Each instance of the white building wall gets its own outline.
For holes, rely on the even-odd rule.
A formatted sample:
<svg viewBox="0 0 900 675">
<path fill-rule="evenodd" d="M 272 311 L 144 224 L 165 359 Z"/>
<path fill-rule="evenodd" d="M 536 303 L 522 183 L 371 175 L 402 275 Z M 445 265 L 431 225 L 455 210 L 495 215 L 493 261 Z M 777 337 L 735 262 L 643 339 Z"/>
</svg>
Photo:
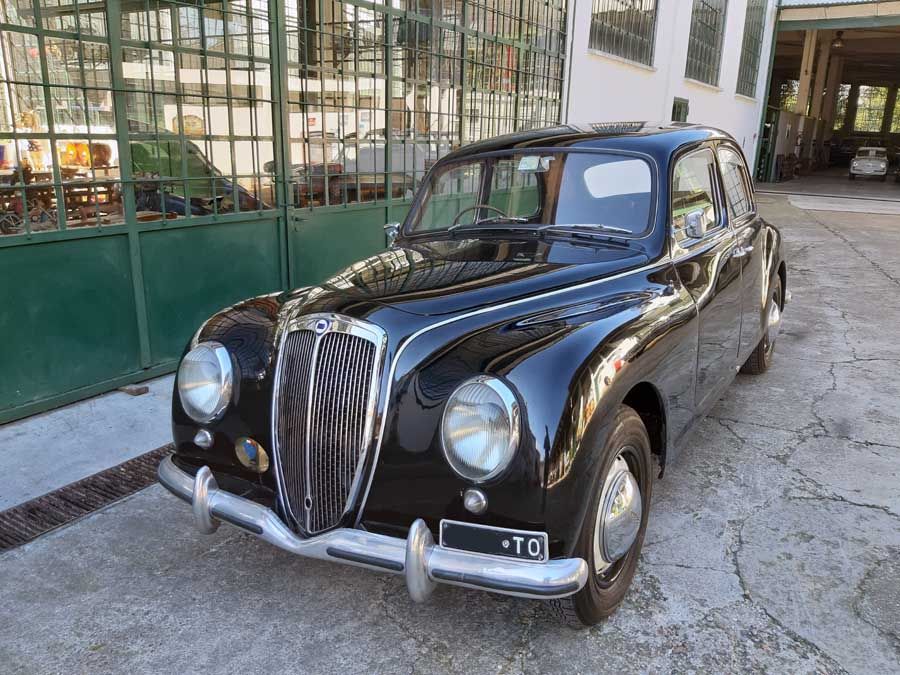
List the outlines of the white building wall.
<svg viewBox="0 0 900 675">
<path fill-rule="evenodd" d="M 750 162 L 754 160 L 766 90 L 772 44 L 777 16 L 777 0 L 769 0 L 755 97 L 751 98 L 736 93 L 747 0 L 730 0 L 728 4 L 718 87 L 684 78 L 693 3 L 689 0 L 659 0 L 654 59 L 652 68 L 593 50 L 589 46 L 592 1 L 588 0 L 571 0 L 569 15 L 569 42 L 570 73 L 565 94 L 563 112 L 565 120 L 571 122 L 652 121 L 670 121 L 674 97 L 689 100 L 688 121 L 718 127 L 730 133 L 740 143 Z"/>
</svg>

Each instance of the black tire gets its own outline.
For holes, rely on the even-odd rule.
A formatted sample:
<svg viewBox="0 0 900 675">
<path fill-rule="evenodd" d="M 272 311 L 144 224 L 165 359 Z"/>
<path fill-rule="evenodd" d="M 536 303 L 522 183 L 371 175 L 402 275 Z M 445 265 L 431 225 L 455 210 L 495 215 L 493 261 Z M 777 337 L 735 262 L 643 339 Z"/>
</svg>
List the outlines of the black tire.
<svg viewBox="0 0 900 675">
<path fill-rule="evenodd" d="M 653 479 L 650 440 L 642 420 L 632 408 L 621 404 L 615 414 L 610 433 L 601 454 L 600 474 L 590 498 L 590 507 L 581 529 L 573 554 L 586 560 L 589 567 L 589 578 L 584 588 L 574 595 L 548 602 L 549 609 L 563 622 L 574 628 L 587 628 L 610 616 L 622 602 L 630 586 L 635 573 L 648 521 Z M 642 509 L 640 527 L 633 543 L 627 553 L 602 573 L 597 573 L 595 568 L 594 533 L 599 512 L 599 503 L 606 477 L 620 454 L 626 462 L 640 489 Z"/>
<path fill-rule="evenodd" d="M 854 174 L 850 173 L 849 176 L 849 180 L 853 181 L 854 179 L 855 181 L 856 177 Z"/>
<path fill-rule="evenodd" d="M 884 175 L 880 177 L 880 181 L 882 182 L 886 182 L 887 178 L 887 175 Z"/>
<path fill-rule="evenodd" d="M 760 341 L 750 356 L 741 367 L 740 373 L 756 375 L 764 373 L 770 366 L 775 343 L 774 339 L 770 339 L 768 326 Z M 771 303 L 777 303 L 778 307 L 782 308 L 782 290 L 780 277 L 776 275 L 776 279 L 770 292 L 769 302 L 766 308 L 766 316 L 768 320 Z"/>
</svg>

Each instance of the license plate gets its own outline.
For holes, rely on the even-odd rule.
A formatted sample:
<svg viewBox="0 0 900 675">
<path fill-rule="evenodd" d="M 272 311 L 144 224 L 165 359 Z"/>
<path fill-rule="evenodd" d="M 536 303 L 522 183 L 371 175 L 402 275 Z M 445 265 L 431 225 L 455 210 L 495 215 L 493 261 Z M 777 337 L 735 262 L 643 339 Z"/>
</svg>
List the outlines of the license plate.
<svg viewBox="0 0 900 675">
<path fill-rule="evenodd" d="M 441 547 L 533 562 L 544 562 L 548 560 L 548 538 L 546 533 L 499 528 L 443 519 L 440 524 L 440 545 Z"/>
</svg>

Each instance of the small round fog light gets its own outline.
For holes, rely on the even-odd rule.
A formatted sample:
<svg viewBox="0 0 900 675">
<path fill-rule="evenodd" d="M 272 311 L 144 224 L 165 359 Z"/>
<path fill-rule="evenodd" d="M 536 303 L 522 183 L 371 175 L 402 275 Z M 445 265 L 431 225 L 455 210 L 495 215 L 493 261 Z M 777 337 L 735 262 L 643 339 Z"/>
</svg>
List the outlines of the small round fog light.
<svg viewBox="0 0 900 675">
<path fill-rule="evenodd" d="M 251 438 L 245 437 L 241 437 L 236 440 L 235 447 L 236 455 L 241 464 L 249 469 L 259 473 L 263 473 L 269 469 L 269 459 L 267 454 L 263 447 L 257 442 Z"/>
<path fill-rule="evenodd" d="M 488 504 L 487 497 L 481 490 L 474 488 L 469 488 L 464 492 L 463 499 L 464 507 L 470 512 L 474 514 L 479 515 L 486 511 Z"/>
</svg>

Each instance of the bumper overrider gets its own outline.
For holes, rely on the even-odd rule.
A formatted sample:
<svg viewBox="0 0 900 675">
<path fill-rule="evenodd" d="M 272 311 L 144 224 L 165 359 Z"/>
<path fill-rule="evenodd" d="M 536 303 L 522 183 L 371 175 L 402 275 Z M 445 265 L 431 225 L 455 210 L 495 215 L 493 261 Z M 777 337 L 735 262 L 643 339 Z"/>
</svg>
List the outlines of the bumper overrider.
<svg viewBox="0 0 900 675">
<path fill-rule="evenodd" d="M 438 582 L 532 599 L 551 599 L 570 595 L 583 588 L 588 576 L 588 564 L 581 558 L 556 559 L 541 563 L 508 559 L 442 547 L 436 544 L 424 521 L 420 518 L 412 524 L 406 539 L 368 532 L 360 529 L 341 528 L 308 538 L 299 537 L 270 509 L 219 488 L 209 468 L 204 466 L 193 476 L 179 468 L 169 456 L 162 460 L 158 470 L 159 482 L 177 497 L 191 504 L 196 526 L 203 533 L 213 533 L 222 520 L 254 534 L 267 542 L 294 554 L 404 575 L 411 598 L 420 602 L 427 599 Z"/>
</svg>

